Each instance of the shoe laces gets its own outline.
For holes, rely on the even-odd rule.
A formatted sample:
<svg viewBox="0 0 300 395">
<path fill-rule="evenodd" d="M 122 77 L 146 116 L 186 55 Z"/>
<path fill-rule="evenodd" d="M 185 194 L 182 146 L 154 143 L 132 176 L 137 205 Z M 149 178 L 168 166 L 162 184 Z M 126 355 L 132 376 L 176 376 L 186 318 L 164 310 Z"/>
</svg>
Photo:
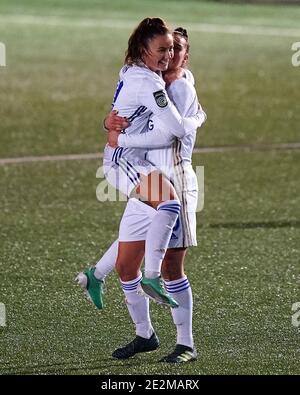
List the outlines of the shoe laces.
<svg viewBox="0 0 300 395">
<path fill-rule="evenodd" d="M 102 292 L 104 295 L 107 291 L 107 287 L 106 283 L 104 279 L 100 280 L 102 281 Z"/>
<path fill-rule="evenodd" d="M 162 289 L 164 294 L 167 295 L 168 295 L 168 294 L 165 288 L 164 282 L 162 278 L 160 278 L 159 281 L 159 285 L 160 285 Z"/>
</svg>

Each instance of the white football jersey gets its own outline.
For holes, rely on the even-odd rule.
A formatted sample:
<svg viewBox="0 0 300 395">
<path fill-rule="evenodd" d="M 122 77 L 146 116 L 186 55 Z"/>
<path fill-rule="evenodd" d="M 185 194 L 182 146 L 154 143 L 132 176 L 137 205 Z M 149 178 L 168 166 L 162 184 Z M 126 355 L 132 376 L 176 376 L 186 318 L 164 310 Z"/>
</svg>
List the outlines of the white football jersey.
<svg viewBox="0 0 300 395">
<path fill-rule="evenodd" d="M 177 222 L 173 230 L 172 236 L 169 244 L 169 248 L 175 248 L 193 246 L 197 246 L 196 227 L 196 209 L 198 201 L 198 188 L 196 175 L 191 164 L 191 158 L 196 136 L 196 127 L 188 134 L 181 139 L 174 140 L 174 136 L 166 132 L 166 127 L 160 120 L 159 116 L 150 116 L 147 129 L 138 135 L 130 136 L 121 135 L 124 144 L 119 144 L 124 147 L 128 146 L 135 147 L 156 147 L 147 151 L 146 158 L 164 173 L 173 181 L 182 205 L 182 209 Z M 128 241 L 145 240 L 150 225 L 153 217 L 156 211 L 135 199 L 130 199 L 128 203 L 120 224 L 119 241 Z M 183 116 L 192 116 L 200 112 L 199 119 L 202 119 L 202 124 L 206 119 L 206 115 L 199 104 L 194 86 L 194 79 L 192 73 L 186 70 L 185 77 L 172 83 L 167 90 L 169 96 L 175 104 L 179 112 Z M 162 142 L 166 145 L 162 148 Z"/>
<path fill-rule="evenodd" d="M 129 127 L 122 131 L 127 135 L 136 135 L 146 131 L 151 117 L 157 116 L 164 127 L 169 129 L 176 136 L 181 138 L 195 128 L 195 124 L 199 122 L 197 118 L 193 119 L 183 119 L 174 105 L 169 98 L 165 89 L 165 83 L 161 76 L 145 66 L 127 65 L 120 70 L 120 79 L 117 86 L 112 105 L 114 110 L 118 110 L 120 116 L 126 117 L 130 123 Z M 138 148 L 125 148 L 122 153 L 122 157 L 130 158 L 136 156 L 142 158 L 145 150 Z M 108 149 L 107 154 L 112 151 Z"/>
<path fill-rule="evenodd" d="M 181 139 L 176 139 L 171 146 L 167 147 L 151 149 L 148 150 L 146 158 L 148 160 L 159 168 L 170 178 L 175 181 L 175 173 L 182 172 L 184 167 L 185 177 L 188 177 L 187 184 L 184 188 L 188 190 L 197 190 L 197 183 L 191 166 L 193 149 L 195 144 L 196 136 L 196 129 L 195 129 Z M 199 104 L 196 91 L 194 87 L 194 79 L 192 74 L 189 70 L 185 70 L 185 74 L 184 78 L 176 80 L 168 87 L 167 92 L 170 98 L 176 106 L 182 117 L 189 117 L 195 115 L 199 110 Z M 152 129 L 159 133 L 164 127 L 160 120 L 156 115 L 151 118 L 152 125 L 150 124 Z M 206 120 L 206 115 L 201 108 L 205 118 Z"/>
</svg>

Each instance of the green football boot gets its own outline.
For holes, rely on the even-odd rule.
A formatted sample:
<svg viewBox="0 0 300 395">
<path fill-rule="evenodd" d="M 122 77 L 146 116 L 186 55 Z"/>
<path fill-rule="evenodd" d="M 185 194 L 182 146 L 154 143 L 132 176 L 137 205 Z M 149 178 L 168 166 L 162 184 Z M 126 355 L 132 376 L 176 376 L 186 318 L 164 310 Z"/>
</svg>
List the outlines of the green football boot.
<svg viewBox="0 0 300 395">
<path fill-rule="evenodd" d="M 143 293 L 151 299 L 155 301 L 160 304 L 167 305 L 173 308 L 175 308 L 179 306 L 175 299 L 172 298 L 166 291 L 163 284 L 161 277 L 151 278 L 149 278 L 143 277 L 140 283 L 140 287 L 141 287 Z"/>
<path fill-rule="evenodd" d="M 95 277 L 94 272 L 95 272 L 95 268 L 90 268 L 83 272 L 79 273 L 75 280 L 77 281 L 79 285 L 83 288 L 85 293 L 87 297 L 98 309 L 102 309 L 104 308 L 103 299 L 103 288 L 104 282 L 103 280 L 99 280 Z"/>
</svg>

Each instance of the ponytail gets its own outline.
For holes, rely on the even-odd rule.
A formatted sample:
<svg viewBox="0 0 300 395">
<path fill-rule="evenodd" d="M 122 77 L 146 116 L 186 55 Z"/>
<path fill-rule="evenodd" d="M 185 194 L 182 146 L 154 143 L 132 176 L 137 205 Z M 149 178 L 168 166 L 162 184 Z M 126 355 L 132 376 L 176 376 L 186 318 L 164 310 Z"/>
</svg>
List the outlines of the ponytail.
<svg viewBox="0 0 300 395">
<path fill-rule="evenodd" d="M 130 37 L 128 43 L 128 47 L 126 53 L 125 60 L 124 64 L 131 64 L 136 63 L 141 61 L 144 51 L 148 49 L 148 45 L 150 40 L 159 35 L 164 35 L 168 33 L 172 34 L 170 29 L 165 22 L 165 21 L 160 18 L 151 18 L 147 17 L 141 22 L 133 32 Z"/>
</svg>

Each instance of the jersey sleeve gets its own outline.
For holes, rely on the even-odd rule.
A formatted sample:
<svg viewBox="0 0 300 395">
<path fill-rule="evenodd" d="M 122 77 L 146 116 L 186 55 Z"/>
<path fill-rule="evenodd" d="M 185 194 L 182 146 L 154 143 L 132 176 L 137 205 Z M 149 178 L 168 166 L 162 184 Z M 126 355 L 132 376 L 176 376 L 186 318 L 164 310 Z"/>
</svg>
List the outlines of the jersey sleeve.
<svg viewBox="0 0 300 395">
<path fill-rule="evenodd" d="M 136 91 L 138 101 L 152 111 L 154 115 L 158 116 L 168 130 L 170 130 L 173 135 L 179 138 L 183 138 L 183 137 L 199 127 L 199 115 L 187 118 L 182 117 L 168 96 L 166 91 L 161 84 L 156 81 L 152 81 L 146 78 L 137 93 Z"/>
<path fill-rule="evenodd" d="M 201 103 L 197 103 L 198 108 L 197 109 L 197 113 L 193 116 L 186 118 L 184 118 L 184 122 L 186 130 L 186 135 L 190 133 L 191 130 L 196 130 L 196 129 L 201 127 L 206 121 L 207 120 L 207 116 L 205 112 L 203 110 L 200 104 Z"/>
<path fill-rule="evenodd" d="M 163 129 L 158 130 L 154 129 L 153 130 L 143 133 L 136 135 L 132 135 L 120 134 L 118 138 L 118 145 L 122 147 L 133 148 L 160 148 L 170 146 L 174 140 L 175 136 L 167 130 Z"/>
<path fill-rule="evenodd" d="M 158 116 L 151 117 L 151 129 L 146 132 L 134 135 L 120 134 L 118 138 L 118 145 L 122 147 L 131 148 L 159 148 L 166 147 L 170 146 L 173 142 L 175 138 L 174 134 L 161 122 Z M 200 125 L 206 120 L 206 115 L 200 105 L 194 118 L 199 120 L 195 121 Z M 192 129 L 195 130 L 196 128 Z"/>
<path fill-rule="evenodd" d="M 193 84 L 186 79 L 182 78 L 172 82 L 168 89 L 169 96 L 176 105 L 176 107 L 181 115 L 185 117 L 187 124 L 188 115 L 193 114 L 195 118 L 191 117 L 193 124 L 195 121 L 196 128 L 201 126 L 205 122 L 207 118 L 206 114 L 203 110 L 198 100 L 197 94 Z"/>
<path fill-rule="evenodd" d="M 175 105 L 182 117 L 186 117 L 190 114 L 196 115 L 197 111 L 197 95 L 194 86 L 190 83 L 184 78 L 179 79 L 174 81 L 168 86 L 167 92 L 170 98 Z"/>
</svg>

